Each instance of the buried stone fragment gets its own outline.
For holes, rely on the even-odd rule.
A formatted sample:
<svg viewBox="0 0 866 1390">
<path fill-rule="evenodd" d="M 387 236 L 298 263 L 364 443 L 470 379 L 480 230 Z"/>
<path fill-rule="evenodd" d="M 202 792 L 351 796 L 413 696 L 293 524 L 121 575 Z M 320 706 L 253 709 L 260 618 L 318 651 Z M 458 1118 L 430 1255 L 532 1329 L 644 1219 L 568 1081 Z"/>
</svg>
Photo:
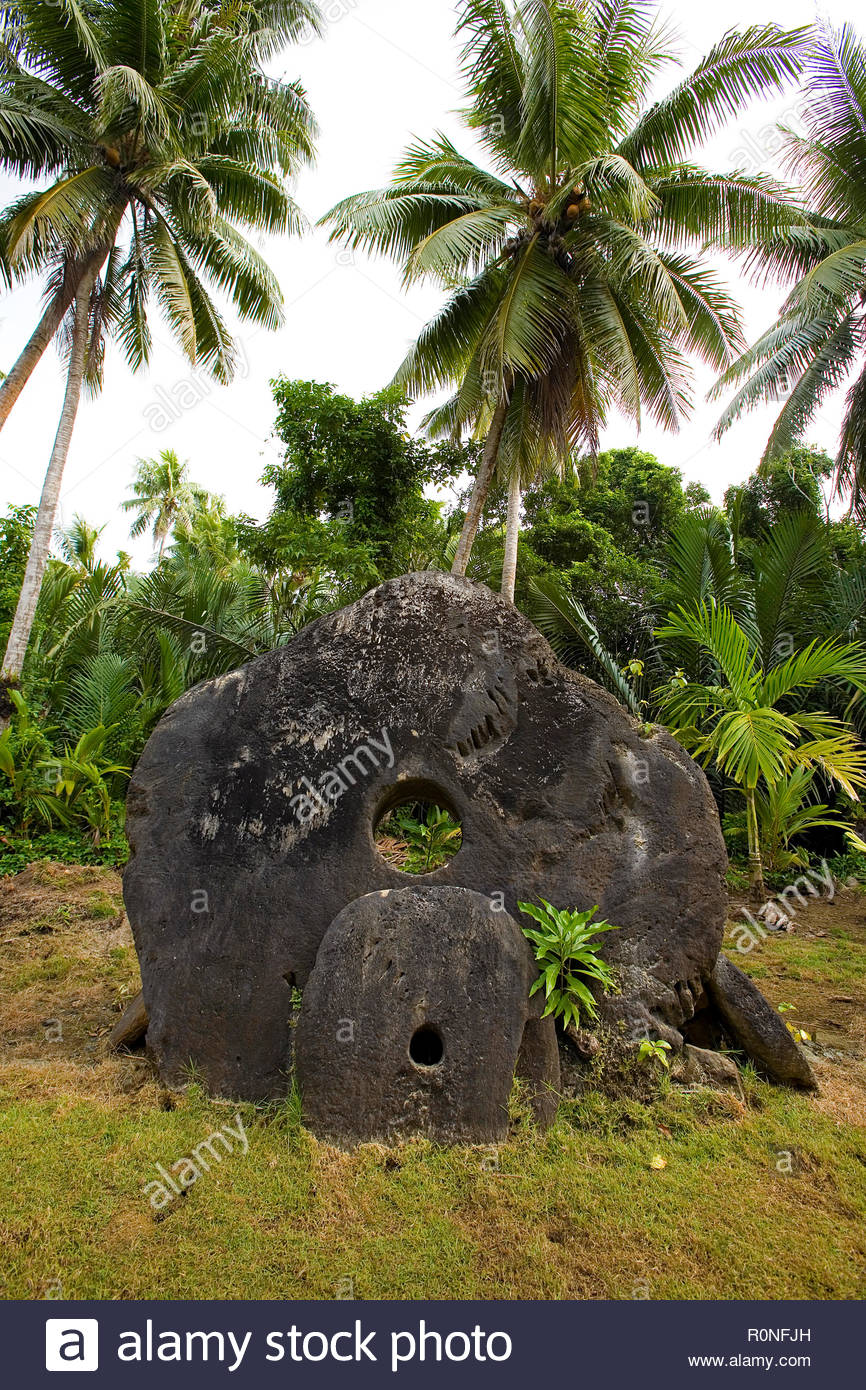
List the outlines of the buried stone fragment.
<svg viewBox="0 0 866 1390">
<path fill-rule="evenodd" d="M 791 1035 L 782 1019 L 748 977 L 724 955 L 720 954 L 707 986 L 709 996 L 723 1023 L 736 1042 L 771 1080 L 800 1088 L 817 1089 L 817 1082 L 808 1060 Z"/>
</svg>

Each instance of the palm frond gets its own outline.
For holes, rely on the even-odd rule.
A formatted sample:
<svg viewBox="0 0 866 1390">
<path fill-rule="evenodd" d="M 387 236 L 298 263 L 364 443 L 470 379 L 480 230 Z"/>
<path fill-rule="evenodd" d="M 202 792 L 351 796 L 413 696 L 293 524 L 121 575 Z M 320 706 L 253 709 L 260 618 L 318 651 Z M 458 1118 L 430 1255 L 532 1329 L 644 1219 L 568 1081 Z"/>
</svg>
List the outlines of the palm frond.
<svg viewBox="0 0 866 1390">
<path fill-rule="evenodd" d="M 551 578 L 539 578 L 531 580 L 529 616 L 564 664 L 580 668 L 582 659 L 588 652 L 601 670 L 604 684 L 635 717 L 641 717 L 640 704 L 630 684 L 620 670 L 614 658 L 605 648 L 597 628 L 577 599 L 557 581 Z"/>
<path fill-rule="evenodd" d="M 793 388 L 774 425 L 762 459 L 763 464 L 781 455 L 794 444 L 800 441 L 807 426 L 827 396 L 846 381 L 851 364 L 863 342 L 862 326 L 849 317 L 843 321 L 826 343 L 819 347 Z"/>
<path fill-rule="evenodd" d="M 404 273 L 404 286 L 429 276 L 450 286 L 458 275 L 473 277 L 500 254 L 514 216 L 513 210 L 507 206 L 503 208 L 485 208 L 465 213 L 418 241 L 407 258 Z"/>
<path fill-rule="evenodd" d="M 510 7 L 505 0 L 462 0 L 456 33 L 463 43 L 460 56 L 461 71 L 472 102 L 469 123 L 478 132 L 483 143 L 506 164 L 513 165 L 515 152 L 522 134 L 526 64 L 515 34 Z"/>
<path fill-rule="evenodd" d="M 135 665 L 131 659 L 110 651 L 96 654 L 71 671 L 67 680 L 67 696 L 62 713 L 62 726 L 75 740 L 95 726 L 101 725 L 107 729 L 121 725 L 128 720 L 139 700 L 135 685 Z"/>
<path fill-rule="evenodd" d="M 679 333 L 686 346 L 719 372 L 729 364 L 733 353 L 743 350 L 746 345 L 743 333 L 741 311 L 713 271 L 693 259 L 680 254 L 670 253 L 662 256 L 663 263 L 677 291 L 688 321 Z"/>
<path fill-rule="evenodd" d="M 703 602 L 697 609 L 687 609 L 681 605 L 673 612 L 669 613 L 666 624 L 658 629 L 656 635 L 663 638 L 680 638 L 696 643 L 711 656 L 737 700 L 743 705 L 753 705 L 760 685 L 760 670 L 747 635 L 727 605 Z"/>
<path fill-rule="evenodd" d="M 580 7 L 543 0 L 524 0 L 517 19 L 525 39 L 524 77 L 520 113 L 520 134 L 514 150 L 515 162 L 538 178 L 549 177 L 553 183 L 561 166 L 577 166 L 607 141 L 606 94 L 598 83 L 594 57 L 587 42 L 588 34 Z"/>
<path fill-rule="evenodd" d="M 866 688 L 866 649 L 861 643 L 844 643 L 834 638 L 822 642 L 814 641 L 768 672 L 764 681 L 763 694 L 768 703 L 776 703 L 785 696 L 813 688 L 823 681 L 830 680 L 852 686 L 860 691 Z M 814 718 L 811 714 L 798 716 L 800 720 Z"/>
<path fill-rule="evenodd" d="M 518 194 L 514 184 L 505 181 L 464 156 L 441 131 L 429 142 L 417 142 L 406 150 L 395 168 L 393 176 L 395 184 L 405 188 L 415 185 L 422 187 L 436 187 L 456 194 L 465 193 L 478 200 L 478 207 L 514 203 Z"/>
<path fill-rule="evenodd" d="M 659 202 L 652 225 L 660 241 L 675 247 L 694 242 L 735 253 L 749 251 L 806 222 L 806 214 L 798 210 L 793 192 L 766 175 L 736 171 L 720 174 L 686 165 L 649 172 L 644 176 Z"/>
<path fill-rule="evenodd" d="M 501 268 L 486 270 L 468 284 L 455 290 L 440 311 L 422 330 L 394 377 L 393 384 L 401 387 L 411 396 L 453 386 L 459 380 L 471 361 L 478 356 L 479 346 L 488 336 L 498 310 L 506 274 Z"/>
<path fill-rule="evenodd" d="M 110 172 L 96 165 L 58 179 L 47 191 L 25 195 L 20 199 L 14 216 L 5 229 L 4 254 L 12 264 L 32 249 L 35 237 L 48 238 L 68 248 L 83 250 L 92 241 L 94 223 L 104 217 L 106 209 L 112 202 L 116 191 Z"/>
<path fill-rule="evenodd" d="M 840 442 L 836 460 L 836 471 L 835 480 L 837 493 L 852 492 L 852 505 L 861 518 L 863 514 L 863 493 L 866 482 L 866 367 L 847 392 Z"/>
<path fill-rule="evenodd" d="M 737 612 L 743 584 L 734 556 L 730 532 L 725 517 L 716 508 L 705 507 L 682 518 L 674 528 L 666 549 L 666 572 L 671 593 L 676 595 L 684 607 L 700 607 L 714 598 L 718 604 Z"/>
<path fill-rule="evenodd" d="M 729 387 L 746 378 L 720 417 L 715 432 L 718 438 L 748 410 L 765 401 L 783 399 L 806 377 L 802 390 L 786 412 L 783 426 L 790 421 L 791 427 L 777 435 L 775 453 L 785 434 L 791 439 L 804 426 L 825 394 L 842 379 L 857 350 L 860 334 L 858 324 L 850 314 L 840 320 L 836 314 L 829 316 L 796 316 L 779 321 L 728 368 L 711 390 L 710 399 L 716 399 Z M 806 376 L 814 364 L 827 361 L 830 369 L 830 383 L 823 385 L 817 371 Z"/>
<path fill-rule="evenodd" d="M 478 211 L 482 205 L 477 194 L 445 191 L 436 186 L 412 186 L 408 189 L 398 186 L 355 195 L 343 200 L 320 219 L 320 225 L 331 225 L 330 242 L 343 241 L 351 248 L 390 256 L 402 264 L 406 262 L 417 244 L 422 240 L 465 214 Z"/>
<path fill-rule="evenodd" d="M 264 259 L 225 218 L 216 217 L 211 235 L 204 238 L 186 235 L 184 239 L 194 264 L 224 293 L 228 295 L 240 315 L 270 329 L 278 329 L 284 321 L 281 290 L 277 278 Z"/>
<path fill-rule="evenodd" d="M 804 605 L 808 603 L 808 589 L 825 567 L 827 559 L 827 542 L 825 529 L 812 514 L 805 510 L 779 519 L 754 555 L 755 574 L 754 593 L 755 618 L 760 636 L 760 659 L 766 672 L 778 661 L 778 647 L 782 638 L 802 629 Z"/>
<path fill-rule="evenodd" d="M 799 79 L 812 32 L 806 27 L 787 32 L 774 24 L 758 24 L 739 32 L 730 30 L 673 92 L 650 107 L 620 144 L 618 152 L 638 168 L 676 162 L 710 138 L 727 119 L 741 111 L 752 100 L 777 93 Z"/>
</svg>

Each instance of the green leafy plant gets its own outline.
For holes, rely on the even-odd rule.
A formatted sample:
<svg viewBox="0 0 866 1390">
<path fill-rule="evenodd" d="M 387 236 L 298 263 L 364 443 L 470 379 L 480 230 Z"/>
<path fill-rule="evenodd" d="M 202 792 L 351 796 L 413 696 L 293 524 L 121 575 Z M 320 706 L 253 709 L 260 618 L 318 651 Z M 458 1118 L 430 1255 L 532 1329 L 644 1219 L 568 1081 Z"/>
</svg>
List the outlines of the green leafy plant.
<svg viewBox="0 0 866 1390">
<path fill-rule="evenodd" d="M 61 754 L 53 754 L 47 731 L 34 720 L 23 696 L 18 691 L 10 690 L 10 698 L 15 710 L 15 722 L 0 735 L 0 770 L 10 785 L 17 830 L 26 833 L 35 822 L 50 827 L 58 823 L 64 826 L 80 825 L 88 830 L 95 844 L 111 832 L 114 818 L 110 787 L 111 779 L 127 774 L 129 769 L 106 759 L 103 749 L 110 730 L 99 724 L 83 733 L 74 746 L 67 744 Z"/>
<path fill-rule="evenodd" d="M 101 836 L 98 844 L 94 843 L 92 834 L 87 830 L 72 826 L 48 830 L 32 836 L 16 834 L 0 827 L 0 877 L 17 874 L 34 862 L 45 859 L 72 865 L 101 865 L 114 868 L 121 868 L 127 860 L 129 852 L 122 826 L 122 807 L 115 802 L 112 809 L 112 826 L 109 834 Z"/>
<path fill-rule="evenodd" d="M 579 1026 L 581 1006 L 589 1018 L 597 1018 L 598 1010 L 587 980 L 601 985 L 606 994 L 614 984 L 613 970 L 599 956 L 600 945 L 595 939 L 599 934 L 619 929 L 605 921 L 592 922 L 598 907 L 580 911 L 573 909 L 558 909 L 542 898 L 540 906 L 519 902 L 518 909 L 538 922 L 540 930 L 524 927 L 523 932 L 533 946 L 540 973 L 530 991 L 530 996 L 544 988 L 546 1001 L 542 1017 L 551 1016 L 561 1020 L 564 1026 Z"/>
<path fill-rule="evenodd" d="M 62 816 L 46 770 L 46 761 L 51 750 L 46 731 L 33 719 L 25 699 L 17 689 L 9 688 L 8 696 L 14 710 L 14 725 L 7 728 L 0 736 L 0 771 L 8 781 L 15 829 L 26 833 L 35 822 L 50 827 Z"/>
<path fill-rule="evenodd" d="M 797 769 L 817 770 L 857 800 L 856 788 L 866 786 L 866 756 L 856 736 L 841 720 L 820 710 L 799 708 L 797 702 L 823 681 L 866 690 L 866 647 L 837 640 L 813 641 L 775 666 L 765 661 L 764 642 L 756 649 L 750 623 L 741 623 L 730 608 L 713 600 L 690 610 L 680 606 L 656 632 L 657 637 L 692 646 L 701 667 L 700 679 L 691 679 L 684 685 L 669 683 L 657 690 L 662 716 L 676 738 L 703 764 L 734 784 L 745 800 L 751 895 L 758 902 L 766 897 L 757 799 L 760 788 L 768 802 L 774 788 L 791 779 Z M 785 816 L 789 822 L 795 813 L 790 807 Z M 794 795 L 806 789 L 795 784 Z"/>
<path fill-rule="evenodd" d="M 665 1069 L 669 1069 L 669 1062 L 667 1054 L 671 1049 L 671 1045 L 662 1039 L 651 1040 L 647 1039 L 642 1042 L 638 1050 L 638 1059 L 642 1062 L 655 1062 L 661 1064 Z"/>
<path fill-rule="evenodd" d="M 827 868 L 837 882 L 843 883 L 848 879 L 853 877 L 859 880 L 861 884 L 866 883 L 866 844 L 861 852 L 853 846 L 853 840 L 863 842 L 852 830 L 848 839 L 849 850 L 831 857 L 827 861 Z"/>
<path fill-rule="evenodd" d="M 434 804 L 417 803 L 399 808 L 380 826 L 377 839 L 384 839 L 383 849 L 387 846 L 384 857 L 404 872 L 415 874 L 427 874 L 443 866 L 459 850 L 462 840 L 462 829 L 447 810 Z"/>
<path fill-rule="evenodd" d="M 54 791 L 64 808 L 62 819 L 84 821 L 90 829 L 94 842 L 98 844 L 102 835 L 111 832 L 112 803 L 107 779 L 119 774 L 127 774 L 130 768 L 107 761 L 102 754 L 108 731 L 101 724 L 83 734 L 74 747 L 66 746 L 62 755 L 46 760 L 44 765 L 54 781 Z"/>
</svg>

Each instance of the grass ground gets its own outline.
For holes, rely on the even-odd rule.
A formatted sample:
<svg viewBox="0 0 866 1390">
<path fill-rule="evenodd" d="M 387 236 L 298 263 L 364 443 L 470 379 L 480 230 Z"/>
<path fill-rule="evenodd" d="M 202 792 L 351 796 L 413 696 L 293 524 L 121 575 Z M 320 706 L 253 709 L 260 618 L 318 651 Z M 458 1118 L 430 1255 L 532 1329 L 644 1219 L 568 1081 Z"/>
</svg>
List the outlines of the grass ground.
<svg viewBox="0 0 866 1390">
<path fill-rule="evenodd" d="M 770 937 L 743 962 L 773 1002 L 795 1005 L 785 1016 L 817 1037 L 818 1097 L 773 1088 L 745 1073 L 744 1097 L 666 1087 L 651 1105 L 590 1095 L 563 1105 L 555 1127 L 543 1137 L 518 1123 L 511 1141 L 498 1149 L 440 1149 L 421 1141 L 390 1150 L 370 1144 L 349 1155 L 316 1142 L 301 1126 L 292 1103 L 266 1110 L 209 1101 L 195 1086 L 178 1098 L 165 1094 L 142 1056 L 111 1056 L 105 1040 L 121 1006 L 138 988 L 136 961 L 115 872 L 42 863 L 0 885 L 0 1291 L 7 1298 L 615 1298 L 859 1298 L 866 1292 L 866 898 L 859 889 L 807 909 L 794 935 Z M 248 1139 L 161 1211 L 153 1211 L 144 1188 L 158 1173 L 238 1115 Z"/>
</svg>

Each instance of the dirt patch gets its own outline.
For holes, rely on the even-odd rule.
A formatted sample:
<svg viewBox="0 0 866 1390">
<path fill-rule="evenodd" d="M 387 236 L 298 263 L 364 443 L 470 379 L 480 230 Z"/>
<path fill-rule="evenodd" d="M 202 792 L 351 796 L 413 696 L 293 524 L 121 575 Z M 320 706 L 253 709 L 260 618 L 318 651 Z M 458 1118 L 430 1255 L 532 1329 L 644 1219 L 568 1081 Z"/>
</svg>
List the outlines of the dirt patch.
<svg viewBox="0 0 866 1390">
<path fill-rule="evenodd" d="M 15 877 L 0 879 L 0 987 L 3 1003 L 0 1013 L 0 1064 L 33 1070 L 34 1076 L 67 1073 L 71 1064 L 86 1068 L 107 1067 L 106 1078 L 89 1078 L 97 1090 L 117 1091 L 122 1075 L 128 1088 L 139 1088 L 138 1068 L 121 1067 L 107 1052 L 107 1038 L 124 1006 L 141 986 L 131 931 L 123 910 L 120 875 L 110 869 L 39 862 Z"/>
<path fill-rule="evenodd" d="M 747 954 L 738 953 L 726 939 L 726 948 L 732 959 L 752 977 L 772 1004 L 783 1007 L 785 1021 L 811 1035 L 805 1046 L 821 1087 L 814 1104 L 833 1119 L 866 1126 L 866 888 L 839 888 L 832 899 L 816 899 L 795 910 L 792 931 L 770 934 Z M 732 905 L 731 926 L 739 924 L 738 905 Z"/>
</svg>

